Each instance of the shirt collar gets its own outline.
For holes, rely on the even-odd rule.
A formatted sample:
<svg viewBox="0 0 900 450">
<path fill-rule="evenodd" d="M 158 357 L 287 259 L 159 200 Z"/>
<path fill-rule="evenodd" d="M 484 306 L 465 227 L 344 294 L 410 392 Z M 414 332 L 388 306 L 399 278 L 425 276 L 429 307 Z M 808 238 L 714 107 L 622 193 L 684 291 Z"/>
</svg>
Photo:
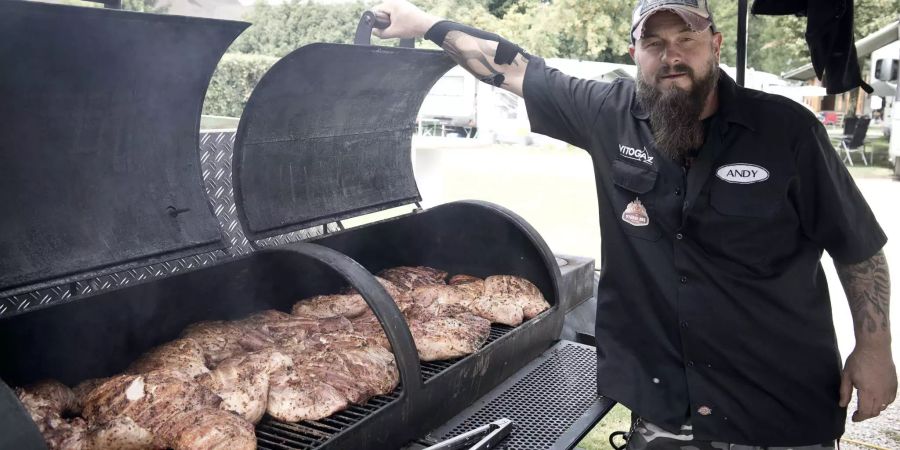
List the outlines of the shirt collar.
<svg viewBox="0 0 900 450">
<path fill-rule="evenodd" d="M 742 103 L 739 99 L 743 94 L 743 88 L 738 86 L 723 70 L 719 69 L 718 91 L 719 99 L 719 107 L 716 113 L 721 118 L 722 122 L 728 124 L 733 123 L 738 124 L 752 131 L 755 131 L 752 123 L 745 113 L 746 105 L 738 106 Z M 649 120 L 649 114 L 636 99 L 636 92 L 632 97 L 630 108 L 631 113 L 637 120 Z"/>
</svg>

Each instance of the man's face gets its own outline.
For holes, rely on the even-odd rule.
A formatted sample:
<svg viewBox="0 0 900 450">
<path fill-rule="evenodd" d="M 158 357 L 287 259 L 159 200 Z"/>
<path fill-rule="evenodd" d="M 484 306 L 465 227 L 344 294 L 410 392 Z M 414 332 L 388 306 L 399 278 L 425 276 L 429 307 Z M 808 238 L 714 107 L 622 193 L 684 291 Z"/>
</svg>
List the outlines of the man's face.
<svg viewBox="0 0 900 450">
<path fill-rule="evenodd" d="M 661 91 L 677 88 L 687 92 L 695 89 L 699 77 L 703 78 L 712 73 L 718 64 L 722 35 L 708 30 L 696 33 L 675 13 L 668 11 L 659 11 L 647 19 L 642 37 L 629 50 L 638 67 L 644 83 Z"/>
<path fill-rule="evenodd" d="M 667 11 L 661 11 L 650 16 L 645 25 L 643 36 L 630 51 L 638 66 L 636 99 L 648 111 L 651 128 L 657 149 L 674 159 L 681 160 L 690 152 L 700 148 L 704 141 L 704 128 L 701 118 L 717 85 L 718 77 L 718 61 L 721 35 L 710 31 L 693 32 L 678 14 Z"/>
</svg>

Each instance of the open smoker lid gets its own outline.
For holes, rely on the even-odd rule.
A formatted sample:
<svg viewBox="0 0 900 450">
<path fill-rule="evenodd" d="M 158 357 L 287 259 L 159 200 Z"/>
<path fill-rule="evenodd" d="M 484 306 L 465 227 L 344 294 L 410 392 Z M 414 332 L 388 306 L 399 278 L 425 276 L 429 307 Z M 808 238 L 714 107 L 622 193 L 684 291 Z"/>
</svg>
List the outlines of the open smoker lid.
<svg viewBox="0 0 900 450">
<path fill-rule="evenodd" d="M 14 1 L 0 1 L 0 157 L 0 290 L 9 295 L 47 285 L 71 281 L 224 246 L 217 222 L 204 193 L 198 154 L 200 113 L 206 90 L 215 66 L 226 48 L 247 27 L 246 23 Z"/>
<path fill-rule="evenodd" d="M 312 44 L 298 49 L 275 64 L 255 88 L 242 115 L 235 141 L 233 165 L 236 207 L 246 234 L 252 241 L 414 202 L 421 199 L 414 177 L 410 150 L 416 116 L 429 89 L 454 63 L 443 52 L 403 48 L 329 44 Z"/>
</svg>

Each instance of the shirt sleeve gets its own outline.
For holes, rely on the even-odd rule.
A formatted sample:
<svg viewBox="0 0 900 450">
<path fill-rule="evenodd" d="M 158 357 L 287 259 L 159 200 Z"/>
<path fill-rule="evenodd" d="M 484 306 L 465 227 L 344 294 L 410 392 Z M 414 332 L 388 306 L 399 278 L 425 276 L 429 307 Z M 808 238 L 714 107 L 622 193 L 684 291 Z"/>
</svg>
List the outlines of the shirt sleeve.
<svg viewBox="0 0 900 450">
<path fill-rule="evenodd" d="M 815 123 L 809 130 L 806 137 L 801 136 L 797 154 L 799 197 L 797 201 L 797 208 L 804 233 L 814 242 L 827 251 L 835 261 L 845 265 L 862 262 L 877 253 L 887 243 L 887 238 L 866 201 L 832 145 L 825 129 L 821 124 Z"/>
<path fill-rule="evenodd" d="M 547 67 L 544 59 L 532 56 L 528 63 L 523 83 L 523 95 L 532 132 L 546 135 L 585 149 L 589 147 L 592 127 L 611 88 L 611 83 L 577 78 L 563 73 L 556 69 Z"/>
</svg>

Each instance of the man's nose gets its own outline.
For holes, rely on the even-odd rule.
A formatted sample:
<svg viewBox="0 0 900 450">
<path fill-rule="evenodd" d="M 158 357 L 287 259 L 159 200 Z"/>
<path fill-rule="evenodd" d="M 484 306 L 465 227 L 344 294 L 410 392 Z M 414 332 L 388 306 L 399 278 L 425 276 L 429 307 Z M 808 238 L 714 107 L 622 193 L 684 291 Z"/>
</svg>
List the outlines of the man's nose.
<svg viewBox="0 0 900 450">
<path fill-rule="evenodd" d="M 682 62 L 682 56 L 680 52 L 674 44 L 670 43 L 665 45 L 664 49 L 661 55 L 661 62 L 671 67 Z"/>
</svg>

